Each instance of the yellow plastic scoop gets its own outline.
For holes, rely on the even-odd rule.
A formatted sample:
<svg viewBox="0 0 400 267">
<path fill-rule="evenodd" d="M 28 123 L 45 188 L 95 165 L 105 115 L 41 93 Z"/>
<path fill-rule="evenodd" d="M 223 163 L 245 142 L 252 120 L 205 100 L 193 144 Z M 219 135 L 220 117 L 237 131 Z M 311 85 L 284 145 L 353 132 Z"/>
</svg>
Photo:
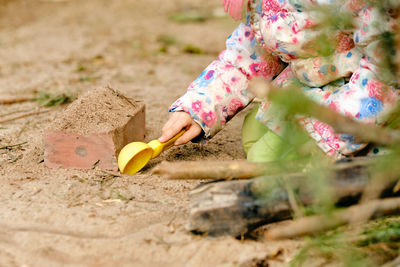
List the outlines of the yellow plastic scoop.
<svg viewBox="0 0 400 267">
<path fill-rule="evenodd" d="M 153 140 L 148 143 L 138 142 L 133 142 L 126 145 L 120 152 L 118 158 L 118 165 L 121 173 L 126 174 L 132 175 L 141 170 L 148 162 L 150 160 L 160 155 L 164 151 L 168 149 L 173 146 L 175 141 L 186 131 L 184 129 L 166 143 L 162 143 L 157 140 Z"/>
</svg>

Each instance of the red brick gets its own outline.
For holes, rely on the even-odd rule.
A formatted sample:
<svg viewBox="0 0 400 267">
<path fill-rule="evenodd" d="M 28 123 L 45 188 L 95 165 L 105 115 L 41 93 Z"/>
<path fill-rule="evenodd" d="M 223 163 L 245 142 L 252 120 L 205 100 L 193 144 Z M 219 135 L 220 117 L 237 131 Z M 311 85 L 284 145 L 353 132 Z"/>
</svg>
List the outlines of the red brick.
<svg viewBox="0 0 400 267">
<path fill-rule="evenodd" d="M 118 170 L 117 160 L 117 156 L 120 150 L 127 144 L 134 141 L 143 141 L 145 136 L 145 105 L 141 102 L 135 102 L 135 107 L 129 112 L 129 116 L 125 116 L 116 122 L 112 121 L 113 129 L 106 132 L 96 132 L 84 135 L 80 133 L 73 132 L 68 129 L 59 130 L 50 128 L 46 130 L 44 135 L 45 151 L 45 165 L 49 168 L 84 169 L 91 169 L 96 167 L 107 170 Z M 74 124 L 70 127 L 74 130 Z M 113 112 L 112 109 L 106 112 Z"/>
<path fill-rule="evenodd" d="M 77 134 L 59 131 L 47 131 L 45 137 L 45 163 L 48 168 L 56 168 L 60 167 L 64 168 L 83 169 L 92 169 L 97 165 L 99 168 L 111 170 L 115 170 L 116 165 L 112 139 L 108 134 L 95 134 L 88 136 L 82 136 Z"/>
</svg>

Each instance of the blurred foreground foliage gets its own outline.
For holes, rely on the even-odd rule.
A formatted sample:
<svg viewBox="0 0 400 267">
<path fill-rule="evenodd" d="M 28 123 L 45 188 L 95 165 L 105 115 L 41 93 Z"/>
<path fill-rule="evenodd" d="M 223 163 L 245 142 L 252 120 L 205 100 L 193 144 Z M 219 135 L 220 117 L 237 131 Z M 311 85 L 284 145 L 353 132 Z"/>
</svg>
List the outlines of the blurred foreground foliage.
<svg viewBox="0 0 400 267">
<path fill-rule="evenodd" d="M 296 202 L 296 192 L 291 192 L 293 200 L 294 219 L 312 214 L 327 215 L 338 209 L 335 204 L 329 184 L 330 170 L 333 163 L 331 158 L 322 153 L 308 135 L 296 122 L 299 114 L 313 117 L 331 125 L 336 131 L 350 134 L 364 142 L 371 143 L 367 148 L 375 146 L 380 148 L 384 147 L 388 152 L 378 158 L 374 164 L 370 166 L 371 180 L 360 201 L 366 201 L 379 198 L 385 185 L 400 181 L 400 145 L 400 130 L 400 105 L 394 109 L 386 124 L 380 127 L 376 126 L 354 125 L 350 121 L 346 126 L 340 123 L 349 121 L 338 119 L 333 112 L 331 114 L 322 107 L 314 107 L 311 102 L 296 92 L 301 92 L 302 84 L 292 84 L 288 90 L 265 88 L 265 94 L 271 102 L 275 103 L 281 107 L 285 120 L 293 122 L 284 132 L 283 137 L 287 142 L 281 146 L 282 160 L 288 149 L 295 150 L 300 157 L 309 159 L 304 167 L 314 182 L 309 185 L 315 201 L 313 205 L 308 207 L 302 207 L 300 203 Z M 305 243 L 291 263 L 292 266 L 381 266 L 385 263 L 398 259 L 400 252 L 400 217 L 391 217 L 368 222 L 369 218 L 362 222 L 305 238 Z M 384 32 L 376 38 L 382 43 L 379 51 L 384 54 L 377 64 L 382 71 L 380 79 L 398 89 L 398 85 L 400 69 L 400 27 L 399 23 L 400 1 L 368 1 L 370 6 L 374 6 L 382 12 L 395 14 L 391 17 L 397 21 L 397 25 L 392 32 Z M 314 44 L 318 49 L 320 56 L 330 56 L 334 50 L 335 45 L 329 38 L 335 30 L 351 31 L 356 25 L 352 20 L 353 16 L 349 14 L 336 13 L 333 9 L 322 8 L 316 11 L 321 17 L 323 34 L 316 38 Z M 289 185 L 286 191 L 292 190 Z M 350 128 L 350 132 L 344 131 Z"/>
</svg>

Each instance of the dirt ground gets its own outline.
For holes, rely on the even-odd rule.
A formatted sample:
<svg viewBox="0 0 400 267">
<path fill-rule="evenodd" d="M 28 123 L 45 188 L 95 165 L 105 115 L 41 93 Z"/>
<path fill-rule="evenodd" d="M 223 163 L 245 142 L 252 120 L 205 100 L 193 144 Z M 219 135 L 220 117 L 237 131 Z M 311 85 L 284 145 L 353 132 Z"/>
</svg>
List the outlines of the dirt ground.
<svg viewBox="0 0 400 267">
<path fill-rule="evenodd" d="M 188 193 L 200 181 L 169 181 L 151 174 L 151 168 L 162 160 L 235 159 L 244 157 L 240 144 L 240 128 L 244 112 L 233 119 L 228 126 L 206 145 L 190 144 L 172 149 L 153 161 L 144 171 L 133 176 L 115 177 L 100 171 L 52 170 L 45 168 L 43 162 L 43 129 L 58 116 L 66 106 L 52 107 L 51 112 L 22 119 L 0 125 L 0 147 L 23 143 L 13 149 L 0 149 L 0 266 L 255 266 L 282 248 L 283 253 L 278 260 L 267 261 L 272 266 L 285 266 L 292 257 L 299 243 L 290 241 L 269 243 L 261 240 L 238 240 L 231 237 L 212 238 L 193 235 L 185 229 L 188 215 Z M 1 0 L 0 5 L 0 97 L 30 95 L 43 90 L 53 93 L 67 92 L 78 95 L 88 90 L 109 85 L 136 99 L 144 100 L 146 104 L 147 140 L 157 138 L 168 116 L 167 107 L 184 92 L 188 85 L 223 48 L 225 39 L 236 26 L 232 19 L 221 15 L 220 0 L 112 0 Z M 173 14 L 192 9 L 212 16 L 204 22 L 179 23 L 169 18 Z M 29 110 L 39 106 L 35 101 L 18 104 L 0 106 L 0 119 L 7 118 L 5 114 Z M 188 47 L 200 48 L 200 54 L 187 53 Z"/>
</svg>

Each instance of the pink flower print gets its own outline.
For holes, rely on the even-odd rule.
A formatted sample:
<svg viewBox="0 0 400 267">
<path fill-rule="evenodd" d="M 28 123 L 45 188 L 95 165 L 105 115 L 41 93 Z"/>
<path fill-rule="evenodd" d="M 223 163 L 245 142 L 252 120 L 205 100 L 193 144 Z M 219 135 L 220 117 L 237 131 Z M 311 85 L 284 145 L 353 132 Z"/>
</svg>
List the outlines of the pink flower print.
<svg viewBox="0 0 400 267">
<path fill-rule="evenodd" d="M 360 74 L 359 71 L 355 71 L 357 72 L 354 72 L 352 76 L 351 75 L 350 83 L 356 84 L 359 79 Z"/>
<path fill-rule="evenodd" d="M 237 84 L 240 80 L 240 78 L 238 77 L 232 76 L 230 80 L 230 84 L 233 85 Z"/>
<path fill-rule="evenodd" d="M 327 154 L 329 156 L 334 156 L 336 153 L 337 152 L 333 149 L 332 149 L 328 151 Z"/>
<path fill-rule="evenodd" d="M 278 19 L 278 15 L 276 14 L 271 14 L 271 15 L 267 17 L 268 21 L 272 22 L 276 22 Z"/>
<path fill-rule="evenodd" d="M 304 27 L 306 30 L 306 28 L 310 28 L 314 26 L 315 24 L 315 23 L 308 19 L 306 19 Z"/>
<path fill-rule="evenodd" d="M 192 110 L 197 113 L 199 113 L 201 111 L 202 107 L 202 102 L 200 101 L 196 101 L 192 103 Z"/>
<path fill-rule="evenodd" d="M 385 85 L 379 81 L 373 78 L 368 81 L 366 86 L 368 93 L 369 97 L 374 97 L 380 100 L 381 101 L 383 101 L 384 97 L 383 96 L 383 90 Z"/>
<path fill-rule="evenodd" d="M 199 87 L 206 87 L 214 80 L 215 76 L 214 73 L 216 72 L 213 70 L 208 70 L 208 72 L 206 68 L 195 81 L 196 82 L 198 82 Z"/>
<path fill-rule="evenodd" d="M 250 70 L 252 74 L 252 76 L 261 76 L 267 78 L 271 78 L 277 74 L 282 69 L 282 65 L 278 58 L 271 58 L 267 61 L 265 61 L 258 63 L 254 63 L 250 65 Z"/>
<path fill-rule="evenodd" d="M 228 115 L 232 115 L 236 113 L 238 109 L 242 108 L 244 106 L 242 102 L 238 99 L 232 99 L 228 106 Z"/>
<path fill-rule="evenodd" d="M 205 80 L 209 80 L 209 79 L 213 78 L 213 76 L 215 72 L 214 70 L 209 70 L 211 71 L 208 71 L 204 78 Z"/>
<path fill-rule="evenodd" d="M 279 4 L 277 0 L 264 0 L 263 3 L 263 10 L 267 12 L 278 12 L 282 10 L 282 8 L 280 4 Z"/>
<path fill-rule="evenodd" d="M 335 149 L 339 149 L 340 145 L 338 137 L 336 137 L 334 133 L 332 128 L 328 125 L 318 121 L 313 124 L 313 125 L 315 129 L 318 133 L 329 146 Z"/>
<path fill-rule="evenodd" d="M 290 67 L 287 67 L 280 73 L 278 77 L 273 80 L 273 85 L 276 86 L 282 86 L 284 82 L 288 80 L 292 77 L 293 77 L 293 73 Z"/>
<path fill-rule="evenodd" d="M 224 84 L 224 88 L 227 93 L 230 94 L 231 92 L 230 86 L 226 84 Z"/>
<path fill-rule="evenodd" d="M 370 70 L 371 70 L 371 67 L 373 70 L 373 67 L 369 61 L 368 58 L 364 57 L 360 60 L 360 67 L 363 68 Z"/>
<path fill-rule="evenodd" d="M 251 72 L 253 76 L 257 76 L 259 75 L 260 67 L 260 63 L 254 63 L 249 66 Z"/>
<path fill-rule="evenodd" d="M 223 67 L 224 70 L 229 70 L 234 68 L 235 67 L 230 64 L 225 64 Z M 240 60 L 243 58 L 240 56 L 238 56 L 237 59 Z"/>
<path fill-rule="evenodd" d="M 296 21 L 294 24 L 293 22 L 292 31 L 294 34 L 297 34 L 299 31 L 298 23 Z"/>
<path fill-rule="evenodd" d="M 203 122 L 207 127 L 211 127 L 215 124 L 217 117 L 215 112 L 211 111 L 209 112 L 204 112 L 201 114 L 201 118 Z"/>
<path fill-rule="evenodd" d="M 323 95 L 323 99 L 326 100 L 331 96 L 331 92 L 325 92 Z"/>
<path fill-rule="evenodd" d="M 342 32 L 338 32 L 337 36 L 336 37 L 337 42 L 336 51 L 341 52 L 339 53 L 343 52 L 348 51 L 355 47 L 355 45 L 353 39 L 349 36 Z"/>
<path fill-rule="evenodd" d="M 248 30 L 244 32 L 244 34 L 247 39 L 252 40 L 254 37 L 254 33 L 252 31 Z"/>
</svg>

